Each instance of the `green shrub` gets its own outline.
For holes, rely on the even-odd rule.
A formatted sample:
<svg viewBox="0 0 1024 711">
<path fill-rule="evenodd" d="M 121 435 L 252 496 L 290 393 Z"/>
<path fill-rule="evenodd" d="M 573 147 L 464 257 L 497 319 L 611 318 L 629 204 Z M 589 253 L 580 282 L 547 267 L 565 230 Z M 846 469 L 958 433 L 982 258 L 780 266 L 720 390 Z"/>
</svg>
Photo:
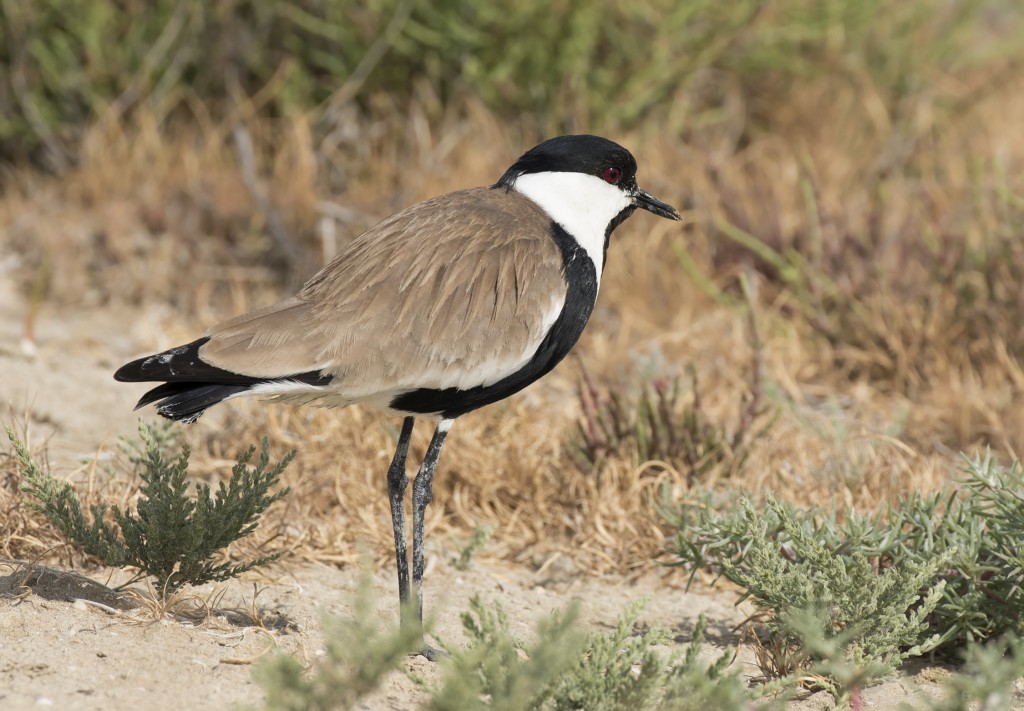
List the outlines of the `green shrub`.
<svg viewBox="0 0 1024 711">
<path fill-rule="evenodd" d="M 269 494 L 296 451 L 289 452 L 277 465 L 269 467 L 269 441 L 264 438 L 258 463 L 249 467 L 255 446 L 239 456 L 227 485 L 221 482 L 212 499 L 208 484 L 196 484 L 195 498 L 187 496 L 188 445 L 183 446 L 176 456 L 169 456 L 167 436 L 140 423 L 141 446 L 133 446 L 128 449 L 134 475 L 143 481 L 135 511 L 105 504 L 91 505 L 89 521 L 70 482 L 56 480 L 44 471 L 10 429 L 6 430 L 15 450 L 24 479 L 23 490 L 37 500 L 33 506 L 75 544 L 110 567 L 134 567 L 140 571 L 137 577 L 152 576 L 160 594 L 168 594 L 183 586 L 225 580 L 277 559 L 280 553 L 241 563 L 214 563 L 225 547 L 253 532 L 263 511 L 289 493 L 287 488 Z"/>
<path fill-rule="evenodd" d="M 762 689 L 760 693 L 751 691 L 736 670 L 729 668 L 734 657 L 732 649 L 725 649 L 709 666 L 700 662 L 699 656 L 703 646 L 706 621 L 703 615 L 699 618 L 690 643 L 684 652 L 668 653 L 654 647 L 671 643 L 671 637 L 667 630 L 656 628 L 634 635 L 634 628 L 643 604 L 632 605 L 620 618 L 612 634 L 590 633 L 576 662 L 561 674 L 530 707 L 552 711 L 572 711 L 580 709 L 599 711 L 662 709 L 671 708 L 679 711 L 715 708 L 771 708 L 777 704 L 756 700 L 761 694 L 777 688 Z"/>
<path fill-rule="evenodd" d="M 506 613 L 499 605 L 492 611 L 486 608 L 477 596 L 470 601 L 470 611 L 462 614 L 463 628 L 470 642 L 465 650 L 447 646 L 451 657 L 446 663 L 440 687 L 431 690 L 431 699 L 424 707 L 433 711 L 460 711 L 467 708 L 489 708 L 498 711 L 525 711 L 539 708 L 538 699 L 582 651 L 583 639 L 576 627 L 577 609 L 571 608 L 566 612 L 556 612 L 540 621 L 537 627 L 537 641 L 530 645 L 525 644 L 510 632 Z"/>
<path fill-rule="evenodd" d="M 914 561 L 879 571 L 860 551 L 839 556 L 819 539 L 812 527 L 791 517 L 785 508 L 770 500 L 769 508 L 778 520 L 786 541 L 783 549 L 769 533 L 768 525 L 747 501 L 743 505 L 743 515 L 751 537 L 743 565 L 725 560 L 723 573 L 744 588 L 744 595 L 769 614 L 765 627 L 766 645 L 778 661 L 771 666 L 774 672 L 789 675 L 837 660 L 817 657 L 806 640 L 844 638 L 842 661 L 875 677 L 891 674 L 905 659 L 931 651 L 941 642 L 938 634 L 926 635 L 930 626 L 928 620 L 941 599 L 946 582 L 936 579 L 951 557 L 951 552 L 942 553 L 928 561 Z M 825 673 L 809 685 L 813 688 L 824 688 L 838 696 L 846 691 L 836 677 Z"/>
<path fill-rule="evenodd" d="M 781 612 L 787 600 L 808 599 L 808 591 L 821 583 L 810 575 L 857 577 L 867 587 L 859 594 L 868 596 L 890 582 L 896 583 L 889 593 L 906 602 L 913 586 L 937 597 L 915 641 L 906 636 L 899 645 L 929 644 L 937 634 L 938 648 L 951 650 L 973 641 L 1024 631 L 1024 474 L 1019 463 L 1002 467 L 988 454 L 965 460 L 964 476 L 949 491 L 926 495 L 915 493 L 872 515 L 861 515 L 854 511 L 799 510 L 775 501 L 758 513 L 748 504 L 739 511 L 719 513 L 706 504 L 665 508 L 670 521 L 678 530 L 673 549 L 675 564 L 710 571 L 740 585 L 758 603 Z M 863 602 L 851 598 L 842 614 L 852 620 L 871 617 L 871 609 L 856 610 Z M 884 612 L 892 619 L 895 607 Z"/>
</svg>

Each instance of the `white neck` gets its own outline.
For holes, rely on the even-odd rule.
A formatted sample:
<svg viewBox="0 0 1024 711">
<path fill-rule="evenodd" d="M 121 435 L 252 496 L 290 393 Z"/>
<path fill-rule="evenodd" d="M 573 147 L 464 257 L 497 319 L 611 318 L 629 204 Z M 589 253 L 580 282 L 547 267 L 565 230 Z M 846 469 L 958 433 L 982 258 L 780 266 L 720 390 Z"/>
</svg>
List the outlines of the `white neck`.
<svg viewBox="0 0 1024 711">
<path fill-rule="evenodd" d="M 616 186 L 609 184 L 597 176 L 574 172 L 543 172 L 521 175 L 514 181 L 514 189 L 534 201 L 584 249 L 594 264 L 598 281 L 603 271 L 605 234 L 610 221 L 632 203 L 632 198 Z"/>
</svg>

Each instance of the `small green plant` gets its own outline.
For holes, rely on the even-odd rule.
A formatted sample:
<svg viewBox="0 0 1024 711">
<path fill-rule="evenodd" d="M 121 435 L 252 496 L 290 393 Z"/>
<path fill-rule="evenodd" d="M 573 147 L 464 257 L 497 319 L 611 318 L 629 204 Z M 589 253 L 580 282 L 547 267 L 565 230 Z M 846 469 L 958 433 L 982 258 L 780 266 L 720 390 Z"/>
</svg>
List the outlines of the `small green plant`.
<svg viewBox="0 0 1024 711">
<path fill-rule="evenodd" d="M 811 690 L 823 689 L 832 695 L 838 708 L 860 708 L 861 690 L 892 671 L 885 664 L 876 660 L 863 660 L 855 651 L 859 635 L 857 629 L 833 630 L 822 625 L 822 620 L 828 614 L 817 607 L 803 610 L 792 610 L 781 622 L 791 639 L 799 639 L 799 645 L 794 647 L 784 643 L 779 646 L 777 638 L 765 641 L 755 636 L 755 653 L 762 670 L 775 670 L 786 685 L 793 684 Z"/>
<path fill-rule="evenodd" d="M 463 629 L 469 640 L 467 649 L 448 649 L 452 656 L 445 670 L 440 687 L 432 691 L 431 700 L 424 706 L 431 711 L 460 711 L 467 708 L 487 708 L 503 711 L 524 711 L 541 708 L 536 701 L 582 651 L 583 638 L 576 628 L 577 608 L 571 607 L 565 612 L 556 612 L 538 622 L 537 641 L 531 645 L 525 644 L 510 632 L 507 615 L 499 605 L 490 611 L 476 595 L 470 602 L 470 611 L 462 614 Z M 489 699 L 486 704 L 481 703 L 482 698 Z"/>
<path fill-rule="evenodd" d="M 53 478 L 42 469 L 9 428 L 7 434 L 13 444 L 24 480 L 23 490 L 37 501 L 32 506 L 41 513 L 72 542 L 110 567 L 136 567 L 140 572 L 132 581 L 151 575 L 160 594 L 168 594 L 183 586 L 225 580 L 277 559 L 280 554 L 267 555 L 244 563 L 214 562 L 221 550 L 254 531 L 264 510 L 289 493 L 288 487 L 270 494 L 296 451 L 289 452 L 277 465 L 270 467 L 268 438 L 263 439 L 259 460 L 251 467 L 255 446 L 239 456 L 227 485 L 222 482 L 212 498 L 208 484 L 196 484 L 195 497 L 188 497 L 186 480 L 190 451 L 186 444 L 172 457 L 167 448 L 169 440 L 166 431 L 154 430 L 140 423 L 141 446 L 126 449 L 135 474 L 143 481 L 135 511 L 105 504 L 91 505 L 88 520 L 80 500 L 70 483 Z"/>
<path fill-rule="evenodd" d="M 623 708 L 643 708 L 651 704 L 663 694 L 668 668 L 668 660 L 654 649 L 654 645 L 665 645 L 671 640 L 668 631 L 663 629 L 652 629 L 638 635 L 633 634 L 635 625 L 645 602 L 637 602 L 630 606 L 619 619 L 616 629 L 610 634 L 589 634 L 582 653 L 571 667 L 549 686 L 538 705 L 559 711 L 573 709 L 593 709 L 597 711 L 607 711 Z"/>
<path fill-rule="evenodd" d="M 921 580 L 921 589 L 933 590 L 942 583 L 941 595 L 916 643 L 920 645 L 938 634 L 938 649 L 952 650 L 971 642 L 1011 633 L 1024 634 L 1024 490 L 1024 474 L 1019 463 L 1001 467 L 989 453 L 964 460 L 964 474 L 948 491 L 929 494 L 915 493 L 874 514 L 862 515 L 848 508 L 841 511 L 801 510 L 774 501 L 756 515 L 749 504 L 740 511 L 718 512 L 708 502 L 664 508 L 668 520 L 678 531 L 673 550 L 676 564 L 721 575 L 744 587 L 749 595 L 769 595 L 769 591 L 756 592 L 768 583 L 755 572 L 755 565 L 777 571 L 817 570 L 807 566 L 810 553 L 824 566 L 843 565 L 851 576 L 859 570 L 881 579 L 895 571 L 908 576 L 907 584 L 919 578 L 911 572 L 935 569 L 929 580 Z M 781 600 L 793 600 L 796 591 L 781 594 Z M 755 561 L 754 552 L 766 559 Z"/>
<path fill-rule="evenodd" d="M 452 564 L 457 570 L 466 571 L 471 567 L 472 561 L 477 552 L 481 550 L 490 539 L 494 529 L 494 526 L 482 525 L 476 525 L 470 538 L 461 548 L 457 557 L 453 557 Z"/>
<path fill-rule="evenodd" d="M 1024 676 L 1024 640 L 1012 635 L 1007 635 L 989 644 L 971 644 L 966 647 L 964 667 L 944 684 L 946 693 L 940 700 L 931 702 L 922 707 L 902 707 L 903 711 L 1000 711 L 1004 709 L 1021 708 L 1024 696 L 1016 691 L 1014 683 Z"/>
<path fill-rule="evenodd" d="M 756 698 L 780 690 L 781 686 L 762 688 L 759 693 L 752 692 L 736 670 L 729 669 L 734 657 L 733 650 L 727 648 L 708 665 L 700 661 L 707 621 L 702 614 L 699 618 L 690 643 L 683 652 L 668 653 L 655 647 L 672 643 L 668 630 L 656 628 L 637 634 L 634 630 L 643 605 L 642 601 L 629 607 L 620 618 L 612 634 L 590 633 L 583 644 L 583 654 L 549 686 L 544 695 L 539 698 L 536 708 L 563 711 L 582 709 L 597 711 L 615 711 L 621 709 L 675 709 L 679 711 L 719 708 L 769 709 L 777 705 Z"/>
<path fill-rule="evenodd" d="M 361 699 L 378 687 L 386 674 L 399 668 L 405 658 L 416 651 L 423 644 L 420 630 L 414 626 L 396 627 L 388 631 L 380 631 L 371 588 L 372 577 L 364 575 L 354 600 L 355 614 L 349 618 L 324 616 L 324 626 L 326 654 L 309 669 L 291 655 L 278 654 L 257 668 L 256 677 L 267 693 L 265 708 L 274 711 L 324 711 L 356 708 Z"/>
</svg>

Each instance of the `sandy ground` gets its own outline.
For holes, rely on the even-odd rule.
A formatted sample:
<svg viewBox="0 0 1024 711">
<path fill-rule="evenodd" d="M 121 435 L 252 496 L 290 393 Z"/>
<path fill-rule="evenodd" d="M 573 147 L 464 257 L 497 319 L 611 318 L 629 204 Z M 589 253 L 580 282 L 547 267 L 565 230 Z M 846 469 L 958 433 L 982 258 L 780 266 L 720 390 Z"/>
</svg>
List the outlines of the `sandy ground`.
<svg viewBox="0 0 1024 711">
<path fill-rule="evenodd" d="M 137 612 L 113 613 L 75 598 L 111 599 L 78 583 L 43 575 L 30 594 L 11 565 L 0 567 L 0 708 L 10 711 L 48 706 L 63 709 L 221 709 L 261 703 L 261 690 L 253 679 L 253 660 L 275 646 L 309 661 L 322 654 L 321 614 L 349 612 L 360 574 L 358 570 L 293 565 L 283 560 L 265 573 L 221 586 L 217 609 L 249 608 L 255 579 L 265 588 L 255 602 L 270 630 L 219 620 L 198 625 L 147 617 Z M 138 427 L 131 393 L 111 380 L 112 369 L 139 350 L 128 315 L 42 312 L 37 322 L 34 355 L 21 344 L 24 307 L 0 278 L 0 389 L 6 424 L 21 422 L 26 412 L 34 440 L 48 436 L 50 463 L 57 475 L 72 470 L 80 458 Z M 542 571 L 478 561 L 466 572 L 451 570 L 435 551 L 428 564 L 426 602 L 441 638 L 458 642 L 462 634 L 459 616 L 474 593 L 506 607 L 513 629 L 528 639 L 537 618 L 579 599 L 585 624 L 611 630 L 626 605 L 640 597 L 651 598 L 641 622 L 671 629 L 678 644 L 687 644 L 699 613 L 708 614 L 710 651 L 738 641 L 731 630 L 750 611 L 735 607 L 733 591 L 683 592 L 681 574 L 654 569 L 637 581 L 581 577 L 570 564 L 562 575 L 555 567 Z M 865 691 L 864 708 L 893 709 L 923 693 L 934 694 L 943 669 L 918 669 Z M 413 709 L 424 695 L 406 676 L 396 673 L 364 707 L 368 709 Z M 396 620 L 394 584 L 389 570 L 375 575 L 374 588 L 382 620 Z M 407 665 L 426 680 L 438 677 L 438 666 L 416 657 Z M 821 694 L 793 703 L 793 709 L 830 708 L 828 696 Z M 749 650 L 742 649 L 737 661 L 749 675 L 756 674 Z M 91 571 L 92 578 L 105 582 L 103 571 Z M 198 592 L 210 598 L 213 587 Z"/>
</svg>

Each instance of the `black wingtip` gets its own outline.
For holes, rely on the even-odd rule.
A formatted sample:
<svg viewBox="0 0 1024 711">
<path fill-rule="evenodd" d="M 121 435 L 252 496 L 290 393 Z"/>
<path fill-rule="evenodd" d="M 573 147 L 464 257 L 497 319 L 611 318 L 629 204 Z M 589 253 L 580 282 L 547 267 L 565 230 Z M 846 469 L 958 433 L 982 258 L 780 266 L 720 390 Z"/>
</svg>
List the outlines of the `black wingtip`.
<svg viewBox="0 0 1024 711">
<path fill-rule="evenodd" d="M 142 358 L 130 362 L 122 366 L 114 373 L 113 377 L 116 381 L 123 382 L 145 382 L 146 380 L 142 374 L 140 369 L 147 358 Z"/>
<path fill-rule="evenodd" d="M 180 380 L 212 380 L 235 375 L 210 365 L 203 361 L 199 354 L 199 349 L 209 341 L 209 337 L 203 337 L 190 343 L 152 355 L 137 359 L 122 366 L 114 374 L 114 379 L 121 382 L 150 382 Z M 242 376 L 246 380 L 253 380 Z"/>
<path fill-rule="evenodd" d="M 199 350 L 210 338 L 204 337 L 188 344 L 129 362 L 114 372 L 114 379 L 121 382 L 162 382 L 143 395 L 135 406 L 135 411 L 155 402 L 158 414 L 166 418 L 186 423 L 194 422 L 210 407 L 230 397 L 241 394 L 258 385 L 274 382 L 296 382 L 314 386 L 324 386 L 331 382 L 333 376 L 312 371 L 275 378 L 255 377 L 229 371 L 206 363 L 199 355 Z"/>
</svg>

